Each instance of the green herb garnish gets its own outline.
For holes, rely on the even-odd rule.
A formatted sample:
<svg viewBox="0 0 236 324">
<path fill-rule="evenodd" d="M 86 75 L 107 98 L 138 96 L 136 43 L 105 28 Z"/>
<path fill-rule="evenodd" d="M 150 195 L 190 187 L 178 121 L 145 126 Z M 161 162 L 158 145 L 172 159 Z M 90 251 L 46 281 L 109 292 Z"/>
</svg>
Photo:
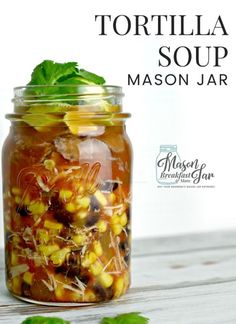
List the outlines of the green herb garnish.
<svg viewBox="0 0 236 324">
<path fill-rule="evenodd" d="M 145 317 L 141 316 L 139 312 L 134 312 L 132 313 L 128 313 L 119 315 L 115 317 L 104 317 L 101 322 L 101 324 L 147 324 L 149 321 L 149 319 Z M 21 324 L 69 324 L 71 323 L 60 318 L 54 317 L 32 316 L 34 317 L 29 317 L 24 320 Z"/>
<path fill-rule="evenodd" d="M 141 316 L 139 312 L 135 312 L 131 313 L 123 314 L 117 316 L 113 318 L 109 317 L 104 317 L 101 322 L 101 324 L 147 324 L 149 321 L 149 319 L 145 317 Z"/>
<path fill-rule="evenodd" d="M 34 317 L 29 317 L 24 320 L 21 324 L 70 324 L 70 321 L 67 321 L 57 317 L 52 317 L 36 316 L 32 316 Z"/>
<path fill-rule="evenodd" d="M 31 76 L 31 80 L 27 85 L 61 85 L 65 84 L 92 85 L 101 85 L 105 83 L 104 78 L 93 73 L 87 71 L 83 69 L 79 69 L 77 62 L 57 63 L 51 60 L 45 60 L 35 67 L 33 71 Z"/>
</svg>

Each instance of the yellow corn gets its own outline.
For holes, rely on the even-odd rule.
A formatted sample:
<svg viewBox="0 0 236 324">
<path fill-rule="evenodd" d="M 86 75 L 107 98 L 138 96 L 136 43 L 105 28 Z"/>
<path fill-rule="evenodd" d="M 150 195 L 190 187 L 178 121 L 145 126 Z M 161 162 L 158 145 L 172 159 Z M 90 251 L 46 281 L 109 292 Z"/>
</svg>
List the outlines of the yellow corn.
<svg viewBox="0 0 236 324">
<path fill-rule="evenodd" d="M 103 220 L 99 220 L 97 223 L 97 227 L 99 232 L 103 233 L 106 232 L 107 228 L 107 223 Z"/>
<path fill-rule="evenodd" d="M 28 207 L 29 212 L 34 215 L 43 215 L 46 211 L 46 206 L 41 202 L 33 201 Z"/>
<path fill-rule="evenodd" d="M 102 206 L 106 206 L 107 205 L 107 201 L 106 198 L 100 190 L 97 190 L 94 194 L 95 197 Z"/>
<path fill-rule="evenodd" d="M 16 235 L 14 235 L 12 239 L 12 243 L 15 245 L 18 245 L 20 242 L 20 237 Z"/>
<path fill-rule="evenodd" d="M 21 193 L 21 189 L 18 187 L 13 187 L 11 191 L 13 195 L 20 195 Z"/>
<path fill-rule="evenodd" d="M 45 220 L 44 225 L 45 228 L 49 229 L 62 230 L 63 228 L 63 224 L 53 221 L 47 220 Z"/>
<path fill-rule="evenodd" d="M 44 165 L 47 170 L 52 171 L 55 167 L 55 161 L 51 159 L 47 159 L 44 161 Z"/>
<path fill-rule="evenodd" d="M 95 253 L 99 258 L 103 253 L 103 251 L 100 241 L 94 241 L 93 244 L 93 248 Z"/>
<path fill-rule="evenodd" d="M 23 281 L 27 283 L 29 285 L 31 285 L 33 281 L 33 273 L 32 273 L 28 271 L 24 273 L 23 277 Z"/>
<path fill-rule="evenodd" d="M 21 288 L 22 280 L 20 276 L 17 276 L 13 278 L 12 281 L 12 291 L 17 294 L 21 294 Z"/>
<path fill-rule="evenodd" d="M 111 226 L 112 230 L 115 235 L 119 235 L 122 231 L 122 225 L 120 224 L 111 224 Z"/>
<path fill-rule="evenodd" d="M 72 194 L 73 194 L 72 191 L 64 189 L 61 189 L 59 193 L 59 197 L 60 199 L 65 201 L 71 198 Z"/>
<path fill-rule="evenodd" d="M 119 224 L 120 222 L 120 216 L 116 214 L 114 214 L 111 218 L 111 224 Z"/>
<path fill-rule="evenodd" d="M 80 245 L 83 245 L 86 240 L 86 235 L 84 234 L 78 234 L 73 236 L 72 235 L 72 239 L 76 244 Z"/>
<path fill-rule="evenodd" d="M 109 274 L 105 272 L 102 272 L 99 276 L 99 278 L 98 279 L 100 284 L 105 288 L 109 288 L 113 283 L 113 277 Z"/>
<path fill-rule="evenodd" d="M 27 194 L 24 199 L 24 201 L 23 199 L 24 205 L 29 205 L 30 203 L 30 196 Z"/>
<path fill-rule="evenodd" d="M 40 244 L 46 244 L 49 240 L 49 234 L 47 230 L 43 229 L 37 229 L 36 232 L 36 238 L 39 240 Z"/>
<path fill-rule="evenodd" d="M 102 270 L 103 270 L 103 266 L 97 261 L 96 262 L 90 265 L 89 270 L 94 276 L 99 276 L 97 275 L 101 274 Z"/>
<path fill-rule="evenodd" d="M 109 194 L 108 197 L 110 203 L 113 204 L 116 200 L 116 196 L 113 192 Z"/>
<path fill-rule="evenodd" d="M 38 248 L 40 252 L 46 256 L 49 256 L 54 252 L 60 249 L 60 247 L 56 244 L 52 245 L 39 245 L 39 248 Z"/>
<path fill-rule="evenodd" d="M 71 203 L 67 203 L 65 206 L 65 208 L 68 212 L 73 213 L 76 211 L 76 205 L 74 203 L 70 202 Z"/>
<path fill-rule="evenodd" d="M 70 249 L 68 248 L 63 248 L 63 249 L 56 251 L 51 254 L 50 259 L 53 263 L 53 264 L 58 266 L 62 265 L 65 260 L 66 256 L 70 251 Z"/>
<path fill-rule="evenodd" d="M 20 204 L 21 202 L 21 197 L 20 196 L 16 196 L 15 199 L 16 204 Z"/>
<path fill-rule="evenodd" d="M 77 197 L 76 201 L 79 206 L 80 207 L 84 209 L 87 209 L 89 207 L 90 203 L 90 198 L 85 196 L 81 198 Z"/>
<path fill-rule="evenodd" d="M 85 302 L 92 302 L 96 301 L 96 296 L 94 292 L 90 289 L 86 289 L 84 293 L 83 300 Z"/>
<path fill-rule="evenodd" d="M 127 224 L 128 220 L 126 212 L 123 212 L 121 216 L 120 217 L 120 223 L 123 227 L 124 226 Z"/>
<path fill-rule="evenodd" d="M 80 219 L 83 219 L 87 217 L 88 213 L 88 211 L 83 209 L 82 209 L 77 213 L 77 217 Z"/>
<path fill-rule="evenodd" d="M 83 267 L 87 268 L 96 261 L 97 257 L 95 253 L 93 252 L 90 252 L 86 253 L 83 259 L 82 264 Z"/>
<path fill-rule="evenodd" d="M 59 283 L 58 282 L 54 292 L 57 300 L 60 301 L 64 301 L 65 289 L 64 291 L 63 284 Z"/>
<path fill-rule="evenodd" d="M 10 256 L 11 260 L 11 265 L 14 266 L 18 264 L 18 257 L 15 251 L 13 250 L 11 253 L 11 258 Z"/>
<path fill-rule="evenodd" d="M 116 279 L 114 283 L 114 297 L 118 298 L 119 297 L 120 297 L 123 292 L 124 288 L 124 281 L 122 277 L 120 277 Z"/>
<path fill-rule="evenodd" d="M 84 193 L 85 189 L 82 185 L 80 186 L 79 186 L 78 190 L 79 194 L 83 195 Z"/>
</svg>

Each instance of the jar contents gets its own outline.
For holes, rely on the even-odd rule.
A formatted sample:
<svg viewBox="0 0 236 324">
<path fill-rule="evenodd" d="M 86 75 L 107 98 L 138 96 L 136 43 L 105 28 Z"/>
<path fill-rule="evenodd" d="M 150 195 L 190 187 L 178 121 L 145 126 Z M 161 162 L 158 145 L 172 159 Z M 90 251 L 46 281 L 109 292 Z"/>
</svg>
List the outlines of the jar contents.
<svg viewBox="0 0 236 324">
<path fill-rule="evenodd" d="M 11 293 L 22 299 L 44 303 L 90 303 L 117 298 L 126 292 L 130 283 L 130 211 L 131 151 L 129 141 L 124 129 L 123 121 L 107 115 L 121 110 L 120 104 L 105 102 L 103 98 L 92 102 L 84 99 L 77 104 L 36 103 L 24 104 L 15 108 L 24 112 L 14 117 L 10 116 L 13 125 L 4 146 L 3 151 L 4 204 L 6 255 L 6 268 L 7 286 Z M 89 115 L 82 119 L 83 112 L 90 112 L 94 109 L 93 117 Z M 96 120 L 97 111 L 104 114 Z"/>
</svg>

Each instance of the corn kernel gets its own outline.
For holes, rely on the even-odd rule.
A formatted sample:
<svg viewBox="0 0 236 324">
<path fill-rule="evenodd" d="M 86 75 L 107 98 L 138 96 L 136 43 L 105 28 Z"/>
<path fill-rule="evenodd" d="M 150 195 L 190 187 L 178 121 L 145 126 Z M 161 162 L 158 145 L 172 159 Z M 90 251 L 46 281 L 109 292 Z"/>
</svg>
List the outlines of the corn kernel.
<svg viewBox="0 0 236 324">
<path fill-rule="evenodd" d="M 71 203 L 67 203 L 65 206 L 65 208 L 68 212 L 73 213 L 76 211 L 76 205 L 74 203 L 70 202 Z"/>
<path fill-rule="evenodd" d="M 107 223 L 103 220 L 99 220 L 97 223 L 97 227 L 99 232 L 103 233 L 106 232 L 107 228 Z"/>
<path fill-rule="evenodd" d="M 118 298 L 119 297 L 120 297 L 123 292 L 124 288 L 124 281 L 122 277 L 120 277 L 116 279 L 114 283 L 114 297 Z"/>
<path fill-rule="evenodd" d="M 13 278 L 12 281 L 12 291 L 17 294 L 21 294 L 21 288 L 22 280 L 20 276 L 17 276 Z"/>
<path fill-rule="evenodd" d="M 11 265 L 14 266 L 18 264 L 18 257 L 15 251 L 13 250 L 11 253 Z"/>
<path fill-rule="evenodd" d="M 94 292 L 90 289 L 86 289 L 84 293 L 83 300 L 85 302 L 92 302 L 96 301 L 96 296 Z"/>
<path fill-rule="evenodd" d="M 18 245 L 20 242 L 20 237 L 16 235 L 14 235 L 12 239 L 13 246 L 14 245 Z"/>
<path fill-rule="evenodd" d="M 120 223 L 123 227 L 124 226 L 127 224 L 128 220 L 126 212 L 123 212 L 121 216 L 120 217 Z"/>
<path fill-rule="evenodd" d="M 54 291 L 56 298 L 59 301 L 64 301 L 65 299 L 64 294 L 65 296 L 65 291 L 63 287 L 63 284 L 59 283 L 57 283 L 57 285 Z"/>
<path fill-rule="evenodd" d="M 100 190 L 97 190 L 94 194 L 95 197 L 102 206 L 106 206 L 107 205 L 107 201 L 106 198 Z"/>
<path fill-rule="evenodd" d="M 120 224 L 111 224 L 111 226 L 112 230 L 115 235 L 119 235 L 122 231 L 122 225 Z"/>
<path fill-rule="evenodd" d="M 99 278 L 98 279 L 100 284 L 105 288 L 109 288 L 113 283 L 113 277 L 109 274 L 105 272 L 102 272 L 99 276 Z"/>
<path fill-rule="evenodd" d="M 96 261 L 97 257 L 95 253 L 93 252 L 90 252 L 86 253 L 83 259 L 82 264 L 83 267 L 87 268 Z"/>
<path fill-rule="evenodd" d="M 97 275 L 101 274 L 102 270 L 103 270 L 103 266 L 97 261 L 96 262 L 90 265 L 89 270 L 94 276 L 99 276 Z"/>
<path fill-rule="evenodd" d="M 13 195 L 20 195 L 21 193 L 21 189 L 18 187 L 13 187 L 11 191 Z"/>
<path fill-rule="evenodd" d="M 88 211 L 86 210 L 80 210 L 77 214 L 77 216 L 79 219 L 83 219 L 87 217 L 88 213 Z"/>
<path fill-rule="evenodd" d="M 113 192 L 109 194 L 108 198 L 110 203 L 113 204 L 116 200 L 116 196 Z"/>
<path fill-rule="evenodd" d="M 47 159 L 44 161 L 44 165 L 47 170 L 52 171 L 55 167 L 55 161 L 51 159 Z"/>
<path fill-rule="evenodd" d="M 28 271 L 26 271 L 23 276 L 23 281 L 27 283 L 29 285 L 31 285 L 33 281 L 33 273 L 32 273 Z"/>
<path fill-rule="evenodd" d="M 46 211 L 47 209 L 45 205 L 41 202 L 39 202 L 35 201 L 31 203 L 28 207 L 29 212 L 34 215 L 43 215 Z"/>
<path fill-rule="evenodd" d="M 72 191 L 64 189 L 61 189 L 59 193 L 59 197 L 60 199 L 65 201 L 71 198 L 72 194 L 73 194 Z"/>
<path fill-rule="evenodd" d="M 94 241 L 93 244 L 93 248 L 95 253 L 99 258 L 103 253 L 103 251 L 100 241 Z"/>
<path fill-rule="evenodd" d="M 65 260 L 66 256 L 70 251 L 70 249 L 68 248 L 63 248 L 63 249 L 56 251 L 51 254 L 50 258 L 54 265 L 58 265 L 58 266 L 62 265 Z"/>
<path fill-rule="evenodd" d="M 78 234 L 73 236 L 72 235 L 72 239 L 76 244 L 80 245 L 83 245 L 86 240 L 86 235 L 84 234 Z"/>
<path fill-rule="evenodd" d="M 60 247 L 56 244 L 52 245 L 39 245 L 39 248 L 38 248 L 40 252 L 46 256 L 49 256 L 54 252 L 60 249 Z"/>
<path fill-rule="evenodd" d="M 85 196 L 86 197 L 79 198 L 78 196 L 76 200 L 76 201 L 79 206 L 80 207 L 84 209 L 87 209 L 89 207 L 90 203 L 90 198 Z"/>
<path fill-rule="evenodd" d="M 15 199 L 16 204 L 20 204 L 21 202 L 21 197 L 20 196 L 16 196 Z"/>
<path fill-rule="evenodd" d="M 47 220 L 45 220 L 44 225 L 45 228 L 49 229 L 62 230 L 63 228 L 63 224 L 53 221 Z"/>
<path fill-rule="evenodd" d="M 91 264 L 95 262 L 97 259 L 97 257 L 95 253 L 91 251 L 90 253 L 89 251 L 89 259 L 91 263 Z"/>
<path fill-rule="evenodd" d="M 49 234 L 47 230 L 41 229 L 37 229 L 36 234 L 36 238 L 38 239 L 41 244 L 46 244 L 49 240 Z"/>
<path fill-rule="evenodd" d="M 30 196 L 27 194 L 24 199 L 23 201 L 24 205 L 29 205 L 31 201 L 30 200 Z"/>
<path fill-rule="evenodd" d="M 111 218 L 111 224 L 119 224 L 120 222 L 120 216 L 116 214 L 114 214 Z"/>
<path fill-rule="evenodd" d="M 79 194 L 83 195 L 85 190 L 85 188 L 81 185 L 78 189 Z"/>
</svg>

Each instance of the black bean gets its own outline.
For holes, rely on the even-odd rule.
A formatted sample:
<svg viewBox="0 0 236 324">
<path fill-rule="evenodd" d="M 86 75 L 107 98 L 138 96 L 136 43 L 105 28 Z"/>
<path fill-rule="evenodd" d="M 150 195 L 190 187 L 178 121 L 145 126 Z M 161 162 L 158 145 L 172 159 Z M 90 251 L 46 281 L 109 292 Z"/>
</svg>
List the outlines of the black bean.
<svg viewBox="0 0 236 324">
<path fill-rule="evenodd" d="M 118 183 L 116 182 L 111 181 L 107 180 L 108 181 L 104 181 L 100 188 L 101 191 L 107 191 L 111 192 L 116 190 L 118 187 Z"/>
<path fill-rule="evenodd" d="M 128 243 L 125 241 L 121 242 L 120 241 L 119 246 L 121 251 L 126 251 L 126 250 L 128 247 Z"/>
<path fill-rule="evenodd" d="M 127 208 L 126 212 L 128 220 L 130 221 L 131 217 L 131 213 L 130 208 Z"/>
<path fill-rule="evenodd" d="M 55 210 L 59 210 L 63 208 L 63 204 L 59 201 L 59 197 L 58 194 L 56 194 L 50 198 L 49 205 L 49 210 L 53 211 Z"/>
<path fill-rule="evenodd" d="M 23 205 L 20 206 L 19 204 L 16 208 L 16 212 L 22 216 L 23 217 L 25 217 L 29 215 L 30 213 L 27 208 L 27 206 Z"/>
<path fill-rule="evenodd" d="M 90 227 L 96 224 L 99 219 L 100 216 L 99 213 L 92 211 L 91 211 L 88 216 L 86 222 L 85 226 L 88 227 Z"/>
<path fill-rule="evenodd" d="M 54 218 L 59 222 L 64 224 L 65 226 L 69 227 L 73 220 L 73 214 L 63 209 L 59 210 L 55 210 L 54 214 Z"/>
<path fill-rule="evenodd" d="M 124 261 L 129 265 L 130 261 L 130 254 L 126 254 L 124 257 Z"/>
<path fill-rule="evenodd" d="M 92 196 L 90 202 L 90 207 L 91 211 L 99 211 L 100 209 L 100 204 L 98 200 L 97 200 L 95 196 Z"/>
<path fill-rule="evenodd" d="M 78 278 L 83 284 L 87 285 L 90 279 L 89 275 L 84 274 L 80 274 L 80 276 L 78 276 Z"/>
<path fill-rule="evenodd" d="M 30 289 L 30 285 L 24 282 L 23 282 L 21 286 L 22 291 L 22 295 L 26 297 L 30 297 L 31 295 Z"/>
<path fill-rule="evenodd" d="M 79 266 L 81 262 L 80 254 L 81 250 L 76 250 L 78 251 L 72 251 L 69 255 L 68 260 L 67 258 L 67 263 L 72 266 Z"/>
<path fill-rule="evenodd" d="M 113 291 L 111 287 L 107 288 L 104 288 L 100 285 L 98 284 L 94 286 L 94 291 L 97 296 L 100 297 L 101 300 L 108 300 L 112 299 L 113 295 L 114 295 Z"/>
<path fill-rule="evenodd" d="M 79 276 L 80 274 L 80 251 L 72 251 L 66 261 L 60 266 L 55 268 L 57 274 L 58 273 L 62 273 L 66 275 L 68 277 L 72 277 Z"/>
</svg>

